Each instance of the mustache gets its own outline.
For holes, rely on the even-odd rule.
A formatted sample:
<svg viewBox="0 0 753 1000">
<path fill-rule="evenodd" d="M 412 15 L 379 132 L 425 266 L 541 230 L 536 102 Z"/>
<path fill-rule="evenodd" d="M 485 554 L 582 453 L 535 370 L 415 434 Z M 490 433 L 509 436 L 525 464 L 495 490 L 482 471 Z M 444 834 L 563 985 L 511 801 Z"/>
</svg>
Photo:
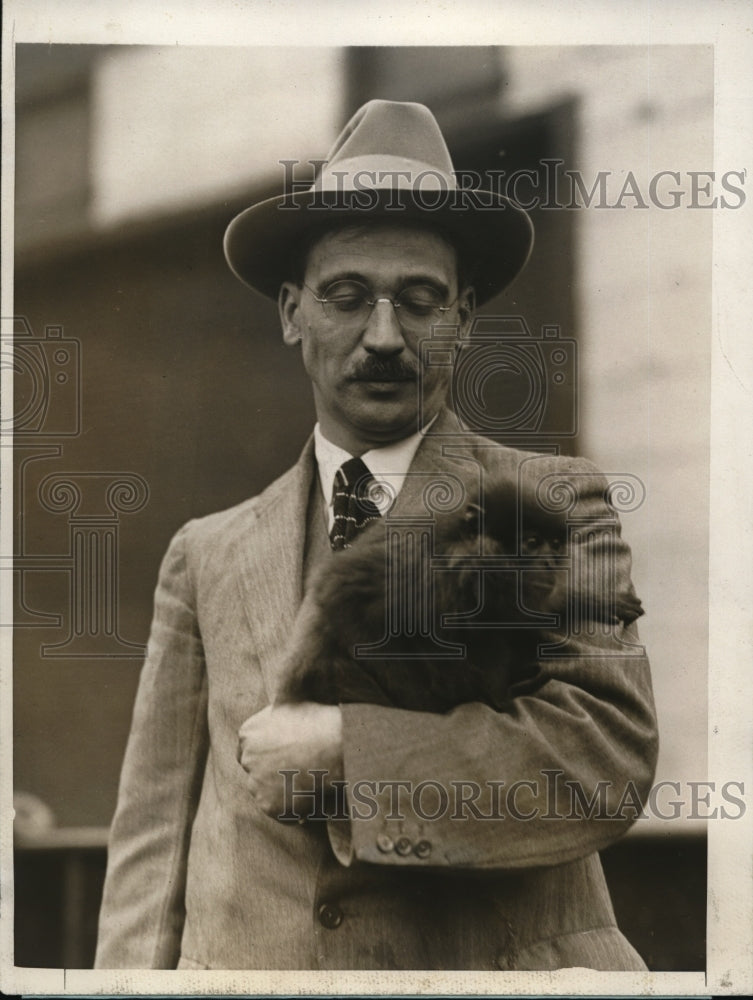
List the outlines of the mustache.
<svg viewBox="0 0 753 1000">
<path fill-rule="evenodd" d="M 364 381 L 415 381 L 419 375 L 418 365 L 409 362 L 399 357 L 379 357 L 370 355 L 356 365 L 352 374 L 352 379 Z"/>
</svg>

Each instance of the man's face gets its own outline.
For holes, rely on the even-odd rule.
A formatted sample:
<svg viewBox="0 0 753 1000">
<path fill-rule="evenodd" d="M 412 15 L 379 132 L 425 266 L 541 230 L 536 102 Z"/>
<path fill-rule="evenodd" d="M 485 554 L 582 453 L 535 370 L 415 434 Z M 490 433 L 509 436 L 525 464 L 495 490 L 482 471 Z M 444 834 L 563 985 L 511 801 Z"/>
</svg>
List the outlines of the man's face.
<svg viewBox="0 0 753 1000">
<path fill-rule="evenodd" d="M 458 326 L 458 335 L 463 337 L 471 317 L 473 292 L 469 289 L 458 290 L 456 254 L 444 238 L 433 230 L 391 223 L 345 228 L 324 235 L 309 251 L 302 287 L 287 281 L 280 291 L 280 311 L 285 342 L 291 345 L 301 343 L 304 366 L 312 382 L 317 415 L 326 438 L 354 453 L 404 438 L 417 430 L 420 380 L 422 391 L 422 416 L 425 422 L 442 407 L 451 375 L 449 366 L 421 366 L 420 341 L 431 336 L 433 322 Z M 363 301 L 379 299 L 372 308 Z M 388 299 L 401 302 L 396 310 Z"/>
</svg>

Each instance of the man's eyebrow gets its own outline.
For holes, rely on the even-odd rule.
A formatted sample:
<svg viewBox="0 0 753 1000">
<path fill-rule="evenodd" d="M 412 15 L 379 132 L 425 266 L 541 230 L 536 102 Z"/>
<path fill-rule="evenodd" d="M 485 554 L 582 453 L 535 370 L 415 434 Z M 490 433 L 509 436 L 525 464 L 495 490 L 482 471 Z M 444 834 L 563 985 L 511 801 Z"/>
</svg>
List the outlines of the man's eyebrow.
<svg viewBox="0 0 753 1000">
<path fill-rule="evenodd" d="M 395 289 L 395 295 L 407 287 L 418 285 L 428 285 L 435 288 L 446 297 L 450 290 L 448 284 L 434 274 L 423 272 L 414 272 L 406 275 Z M 340 281 L 356 281 L 371 289 L 372 285 L 369 279 L 359 271 L 336 271 L 331 274 L 323 276 L 316 284 L 319 295 L 333 284 Z"/>
</svg>

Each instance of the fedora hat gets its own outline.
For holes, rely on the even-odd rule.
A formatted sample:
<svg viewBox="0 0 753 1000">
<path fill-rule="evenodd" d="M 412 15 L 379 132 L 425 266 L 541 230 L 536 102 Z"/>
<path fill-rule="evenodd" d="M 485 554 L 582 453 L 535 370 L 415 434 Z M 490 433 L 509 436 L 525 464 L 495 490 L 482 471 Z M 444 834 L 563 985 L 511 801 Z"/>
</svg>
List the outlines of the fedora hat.
<svg viewBox="0 0 753 1000">
<path fill-rule="evenodd" d="M 512 201 L 495 192 L 458 188 L 446 142 L 431 111 L 422 104 L 373 100 L 361 107 L 341 132 L 311 187 L 306 190 L 287 192 L 249 207 L 232 220 L 224 236 L 224 252 L 231 270 L 245 284 L 267 296 L 276 298 L 282 281 L 292 279 L 292 255 L 314 229 L 339 224 L 364 224 L 370 221 L 419 222 L 439 229 L 453 241 L 475 288 L 480 305 L 509 285 L 526 263 L 533 244 L 533 226 L 527 213 Z"/>
</svg>

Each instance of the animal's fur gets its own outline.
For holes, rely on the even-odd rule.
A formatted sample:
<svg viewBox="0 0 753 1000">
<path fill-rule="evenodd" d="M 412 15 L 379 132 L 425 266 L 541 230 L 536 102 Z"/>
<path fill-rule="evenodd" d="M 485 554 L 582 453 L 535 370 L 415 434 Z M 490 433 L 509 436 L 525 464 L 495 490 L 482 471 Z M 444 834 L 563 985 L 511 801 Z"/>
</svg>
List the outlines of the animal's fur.
<svg viewBox="0 0 753 1000">
<path fill-rule="evenodd" d="M 511 696 L 537 685 L 537 648 L 544 638 L 552 639 L 552 623 L 531 622 L 531 612 L 563 617 L 587 606 L 591 619 L 611 623 L 632 621 L 644 612 L 632 589 L 606 601 L 597 594 L 584 593 L 585 583 L 566 570 L 567 541 L 565 515 L 544 511 L 529 497 L 518 498 L 510 483 L 492 484 L 485 490 L 483 503 L 470 503 L 462 510 L 435 518 L 433 557 L 420 559 L 414 546 L 389 548 L 390 569 L 388 575 L 385 522 L 376 522 L 366 529 L 351 548 L 334 554 L 317 575 L 304 600 L 285 660 L 277 701 L 315 701 L 325 703 L 365 702 L 440 713 L 468 701 L 483 701 L 499 709 Z M 420 617 L 418 602 L 428 594 L 433 596 L 433 628 L 430 636 L 400 633 L 375 657 L 356 654 L 383 641 L 387 631 L 386 606 L 389 598 Z M 432 636 L 465 647 L 465 656 L 439 657 Z M 483 604 L 480 618 L 466 626 L 445 619 L 478 611 Z M 412 581 L 419 582 L 411 597 L 404 597 Z"/>
</svg>

